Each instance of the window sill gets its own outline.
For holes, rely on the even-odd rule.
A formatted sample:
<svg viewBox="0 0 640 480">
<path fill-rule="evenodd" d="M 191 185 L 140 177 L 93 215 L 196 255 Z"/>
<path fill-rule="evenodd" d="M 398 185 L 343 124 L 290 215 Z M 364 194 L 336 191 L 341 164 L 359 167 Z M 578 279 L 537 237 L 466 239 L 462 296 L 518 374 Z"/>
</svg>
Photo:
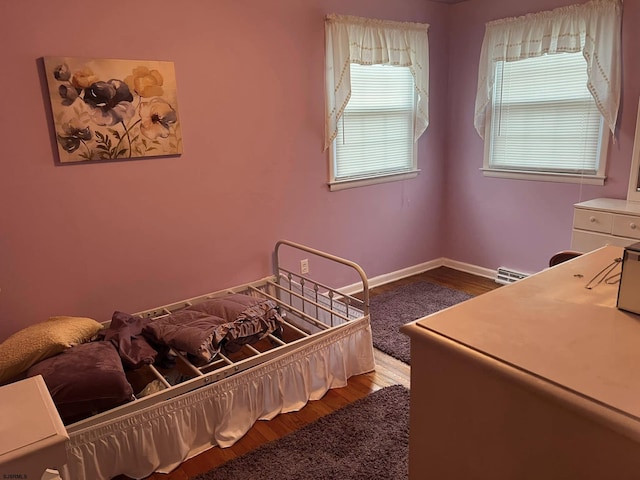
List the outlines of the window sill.
<svg viewBox="0 0 640 480">
<path fill-rule="evenodd" d="M 391 182 L 415 178 L 421 170 L 417 169 L 407 172 L 393 174 L 383 175 L 375 177 L 366 178 L 349 180 L 344 180 L 329 182 L 328 185 L 330 191 L 335 191 L 371 185 Z"/>
<path fill-rule="evenodd" d="M 551 182 L 564 183 L 576 183 L 590 185 L 604 185 L 607 176 L 599 175 L 585 175 L 566 173 L 534 172 L 514 170 L 480 168 L 484 176 L 489 177 L 514 179 Z"/>
</svg>

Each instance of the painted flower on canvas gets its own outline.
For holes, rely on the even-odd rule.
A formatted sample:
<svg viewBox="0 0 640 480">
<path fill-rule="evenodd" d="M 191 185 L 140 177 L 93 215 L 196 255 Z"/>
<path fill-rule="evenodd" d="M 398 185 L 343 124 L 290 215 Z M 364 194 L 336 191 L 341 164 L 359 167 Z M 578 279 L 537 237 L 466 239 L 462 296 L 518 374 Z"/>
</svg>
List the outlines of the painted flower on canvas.
<svg viewBox="0 0 640 480">
<path fill-rule="evenodd" d="M 60 162 L 118 159 L 129 159 L 139 157 L 174 155 L 182 153 L 182 141 L 178 111 L 174 67 L 172 62 L 99 59 L 86 59 L 66 57 L 44 57 Z"/>
</svg>

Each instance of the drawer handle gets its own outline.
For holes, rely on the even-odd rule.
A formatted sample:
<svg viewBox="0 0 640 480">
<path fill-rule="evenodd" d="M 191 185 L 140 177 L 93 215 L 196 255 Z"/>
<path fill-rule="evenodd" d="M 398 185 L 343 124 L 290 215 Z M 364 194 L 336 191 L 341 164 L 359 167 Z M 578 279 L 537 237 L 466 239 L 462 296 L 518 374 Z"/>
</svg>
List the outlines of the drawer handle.
<svg viewBox="0 0 640 480">
<path fill-rule="evenodd" d="M 634 223 L 630 223 L 630 226 L 629 224 L 630 229 L 635 230 L 637 227 L 638 226 Z"/>
<path fill-rule="evenodd" d="M 592 216 L 591 217 L 590 215 L 589 220 L 591 223 L 595 223 L 596 221 L 596 217 Z"/>
</svg>

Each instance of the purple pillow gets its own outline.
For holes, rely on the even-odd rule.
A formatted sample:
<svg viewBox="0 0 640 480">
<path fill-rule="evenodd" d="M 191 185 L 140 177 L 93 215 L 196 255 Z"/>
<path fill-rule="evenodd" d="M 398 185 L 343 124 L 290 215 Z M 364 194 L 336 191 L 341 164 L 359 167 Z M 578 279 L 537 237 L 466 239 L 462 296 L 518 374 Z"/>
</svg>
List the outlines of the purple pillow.
<svg viewBox="0 0 640 480">
<path fill-rule="evenodd" d="M 64 424 L 70 424 L 133 400 L 133 391 L 124 372 L 121 360 L 115 347 L 110 342 L 98 341 L 78 345 L 34 365 L 27 372 L 27 376 L 42 375 Z"/>
</svg>

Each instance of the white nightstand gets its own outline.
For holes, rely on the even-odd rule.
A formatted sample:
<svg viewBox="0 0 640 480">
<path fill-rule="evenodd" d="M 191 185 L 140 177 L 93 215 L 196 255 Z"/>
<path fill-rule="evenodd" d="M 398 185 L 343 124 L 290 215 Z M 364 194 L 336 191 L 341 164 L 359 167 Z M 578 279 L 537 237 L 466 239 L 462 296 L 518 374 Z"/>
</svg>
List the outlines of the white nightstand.
<svg viewBox="0 0 640 480">
<path fill-rule="evenodd" d="M 0 387 L 0 478 L 35 480 L 41 480 L 47 469 L 60 469 L 66 462 L 66 445 L 69 438 L 41 375 Z M 51 478 L 50 473 L 44 478 Z"/>
</svg>

